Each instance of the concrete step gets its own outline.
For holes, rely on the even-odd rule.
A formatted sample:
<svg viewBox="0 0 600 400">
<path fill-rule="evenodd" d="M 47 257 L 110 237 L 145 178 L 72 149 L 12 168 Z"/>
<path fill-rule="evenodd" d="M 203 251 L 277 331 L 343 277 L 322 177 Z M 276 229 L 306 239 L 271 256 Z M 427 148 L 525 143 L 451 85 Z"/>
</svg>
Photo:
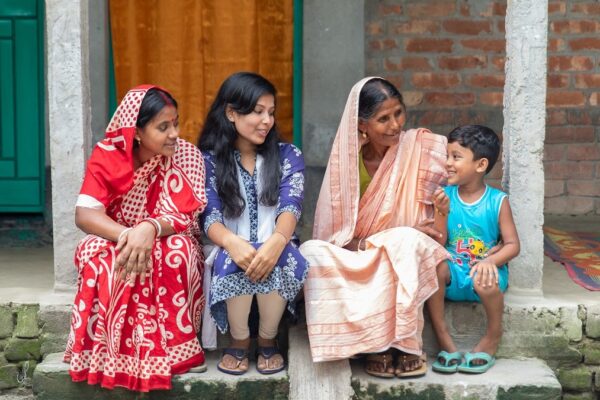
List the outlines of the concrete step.
<svg viewBox="0 0 600 400">
<path fill-rule="evenodd" d="M 577 351 L 568 346 L 570 342 L 579 342 L 582 338 L 582 321 L 578 305 L 568 305 L 554 306 L 547 301 L 547 307 L 539 307 L 540 302 L 545 300 L 536 298 L 520 298 L 507 296 L 503 318 L 503 337 L 497 353 L 503 358 L 525 357 L 545 359 L 554 368 L 558 362 L 576 362 L 582 357 Z M 445 318 L 449 331 L 460 351 L 469 351 L 477 344 L 486 331 L 487 320 L 483 305 L 474 303 L 446 302 Z M 438 353 L 438 346 L 427 311 L 425 311 L 425 325 L 423 333 L 424 352 L 432 355 Z"/>
<path fill-rule="evenodd" d="M 499 359 L 493 367 L 484 374 L 474 375 L 460 373 L 452 374 L 439 374 L 431 370 L 433 359 L 428 360 L 428 372 L 424 377 L 408 379 L 385 379 L 373 377 L 365 373 L 363 360 L 351 360 L 352 378 L 352 384 L 355 394 L 355 399 L 409 399 L 413 400 L 426 399 L 432 399 L 513 400 L 561 400 L 561 386 L 550 368 L 541 359 L 522 359 Z"/>
<path fill-rule="evenodd" d="M 37 400 L 80 400 L 84 399 L 105 400 L 128 400 L 147 399 L 158 400 L 167 398 L 172 400 L 201 399 L 245 399 L 288 399 L 289 383 L 287 371 L 283 371 L 272 375 L 260 375 L 255 368 L 255 363 L 251 361 L 250 370 L 242 376 L 236 376 L 225 374 L 217 370 L 216 365 L 220 355 L 219 351 L 207 352 L 207 359 L 208 371 L 200 374 L 190 373 L 176 376 L 173 380 L 173 388 L 169 391 L 156 391 L 145 394 L 132 392 L 119 388 L 112 390 L 107 390 L 81 382 L 77 383 L 72 382 L 68 372 L 68 364 L 62 362 L 62 353 L 49 354 L 45 359 L 35 370 L 33 380 L 33 390 Z"/>
<path fill-rule="evenodd" d="M 7 390 L 0 390 L 0 400 L 36 400 L 30 387 L 28 388 L 23 387 L 15 389 Z"/>
</svg>

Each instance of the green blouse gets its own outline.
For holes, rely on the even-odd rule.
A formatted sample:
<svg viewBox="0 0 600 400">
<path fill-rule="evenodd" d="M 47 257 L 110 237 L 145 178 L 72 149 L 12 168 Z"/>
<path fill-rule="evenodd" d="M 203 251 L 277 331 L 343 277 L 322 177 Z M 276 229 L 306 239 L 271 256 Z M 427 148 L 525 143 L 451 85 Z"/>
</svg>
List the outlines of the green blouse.
<svg viewBox="0 0 600 400">
<path fill-rule="evenodd" d="M 372 178 L 368 173 L 363 161 L 362 152 L 359 152 L 359 170 L 360 192 L 360 196 L 362 197 L 371 181 L 372 181 Z"/>
</svg>

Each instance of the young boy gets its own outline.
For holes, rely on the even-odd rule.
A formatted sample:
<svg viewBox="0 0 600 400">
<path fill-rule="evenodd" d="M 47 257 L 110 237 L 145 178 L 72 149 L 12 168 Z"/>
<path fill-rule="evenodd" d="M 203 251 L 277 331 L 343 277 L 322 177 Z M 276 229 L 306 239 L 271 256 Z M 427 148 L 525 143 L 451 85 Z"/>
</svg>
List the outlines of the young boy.
<svg viewBox="0 0 600 400">
<path fill-rule="evenodd" d="M 455 128 L 448 136 L 448 156 L 446 168 L 449 175 L 447 188 L 439 188 L 434 194 L 433 201 L 436 210 L 434 226 L 443 235 L 438 241 L 446 247 L 453 258 L 439 266 L 437 272 L 439 289 L 428 301 L 428 307 L 434 330 L 441 350 L 432 370 L 449 373 L 459 371 L 469 373 L 483 373 L 493 366 L 495 360 L 494 356 L 502 335 L 503 295 L 508 285 L 508 267 L 506 263 L 518 255 L 520 249 L 518 237 L 507 195 L 503 192 L 485 184 L 484 177 L 493 167 L 498 157 L 500 146 L 499 137 L 489 128 L 477 125 L 470 125 Z M 487 332 L 471 352 L 464 353 L 464 362 L 448 331 L 444 317 L 444 298 L 454 301 L 482 302 L 487 316 Z M 501 241 L 502 245 L 498 251 L 489 251 Z"/>
</svg>

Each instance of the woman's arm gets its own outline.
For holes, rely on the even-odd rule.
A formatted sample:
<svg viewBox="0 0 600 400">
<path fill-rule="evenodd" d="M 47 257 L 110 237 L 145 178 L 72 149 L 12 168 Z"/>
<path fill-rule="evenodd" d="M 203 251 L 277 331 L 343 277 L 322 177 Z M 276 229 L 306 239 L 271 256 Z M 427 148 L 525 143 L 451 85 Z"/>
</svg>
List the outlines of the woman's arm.
<svg viewBox="0 0 600 400">
<path fill-rule="evenodd" d="M 297 222 L 294 214 L 290 212 L 284 212 L 279 215 L 274 231 L 270 237 L 262 244 L 247 270 L 246 274 L 252 281 L 263 281 L 267 279 L 284 249 L 292 236 Z"/>
<path fill-rule="evenodd" d="M 225 226 L 224 221 L 221 201 L 218 192 L 215 170 L 216 166 L 213 157 L 210 153 L 204 153 L 204 164 L 206 168 L 206 185 L 205 183 L 207 204 L 200 218 L 201 223 L 206 234 L 214 244 L 226 250 L 234 262 L 243 270 L 247 270 L 256 253 L 256 249 L 247 241 L 230 230 Z"/>
<path fill-rule="evenodd" d="M 280 152 L 282 167 L 282 176 L 279 188 L 279 203 L 277 209 L 277 216 L 275 228 L 272 234 L 259 248 L 256 256 L 246 272 L 249 278 L 256 281 L 267 279 L 288 242 L 290 241 L 301 215 L 304 189 L 304 159 L 300 150 L 291 144 L 281 145 Z"/>
<path fill-rule="evenodd" d="M 145 279 L 147 265 L 154 240 L 156 236 L 156 230 L 152 224 L 144 221 L 132 228 L 128 228 L 119 224 L 107 215 L 103 209 L 98 209 L 82 207 L 76 207 L 75 220 L 77 227 L 86 233 L 95 235 L 117 243 L 116 249 L 119 253 L 116 260 L 117 265 L 121 270 L 121 277 L 124 279 L 129 273 L 134 280 L 139 273 L 142 285 Z M 168 227 L 164 226 L 165 231 L 164 235 L 168 233 Z"/>
<path fill-rule="evenodd" d="M 119 224 L 107 215 L 106 214 L 104 209 L 98 209 L 82 207 L 77 206 L 75 213 L 75 224 L 79 229 L 88 234 L 92 234 L 117 243 L 119 236 L 126 228 L 126 227 Z"/>
<path fill-rule="evenodd" d="M 255 248 L 247 241 L 243 238 L 237 235 L 230 230 L 221 222 L 214 222 L 208 227 L 207 235 L 214 244 L 226 250 L 232 259 L 242 270 L 247 271 L 257 252 Z"/>
</svg>

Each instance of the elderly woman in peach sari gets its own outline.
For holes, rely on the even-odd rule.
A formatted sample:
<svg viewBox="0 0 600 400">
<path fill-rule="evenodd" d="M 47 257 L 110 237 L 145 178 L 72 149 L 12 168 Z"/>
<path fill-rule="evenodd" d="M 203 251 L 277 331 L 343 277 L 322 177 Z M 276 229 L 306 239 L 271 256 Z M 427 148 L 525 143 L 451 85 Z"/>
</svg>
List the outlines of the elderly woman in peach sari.
<svg viewBox="0 0 600 400">
<path fill-rule="evenodd" d="M 385 378 L 422 376 L 427 371 L 426 360 L 422 351 L 423 304 L 437 289 L 436 266 L 448 257 L 445 249 L 429 236 L 439 235 L 432 227 L 433 208 L 431 198 L 433 191 L 445 182 L 446 138 L 424 129 L 401 130 L 407 118 L 402 96 L 390 82 L 380 78 L 365 78 L 352 87 L 334 142 L 317 205 L 312 239 L 301 246 L 301 251 L 311 265 L 305 285 L 306 317 L 313 361 L 317 362 L 343 359 L 366 353 L 366 373 Z"/>
</svg>

